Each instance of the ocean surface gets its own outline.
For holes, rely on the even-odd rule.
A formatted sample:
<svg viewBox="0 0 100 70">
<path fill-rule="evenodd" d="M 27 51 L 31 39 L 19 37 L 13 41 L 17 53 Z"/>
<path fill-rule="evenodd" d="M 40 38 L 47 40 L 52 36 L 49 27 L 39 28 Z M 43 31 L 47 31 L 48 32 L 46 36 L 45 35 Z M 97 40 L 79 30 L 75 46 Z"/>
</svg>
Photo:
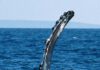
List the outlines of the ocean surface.
<svg viewBox="0 0 100 70">
<path fill-rule="evenodd" d="M 53 53 L 51 65 L 51 69 L 49 70 L 100 70 L 100 29 L 65 29 L 57 41 L 55 45 L 54 51 Z M 45 47 L 45 42 L 46 40 L 49 36 L 52 31 L 51 29 L 2 29 L 1 27 L 0 32 L 0 70 L 36 70 L 35 67 L 39 67 L 40 62 L 41 64 L 44 49 Z"/>
</svg>

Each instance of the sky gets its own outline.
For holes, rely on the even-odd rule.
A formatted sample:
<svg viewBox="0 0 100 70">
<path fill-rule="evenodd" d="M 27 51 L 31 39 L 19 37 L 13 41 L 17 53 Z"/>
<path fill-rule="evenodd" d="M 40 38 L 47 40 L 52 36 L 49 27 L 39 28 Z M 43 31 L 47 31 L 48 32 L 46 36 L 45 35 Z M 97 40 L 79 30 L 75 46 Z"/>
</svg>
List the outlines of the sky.
<svg viewBox="0 0 100 70">
<path fill-rule="evenodd" d="M 45 21 L 57 21 L 55 20 L 59 19 L 60 15 L 62 15 L 65 11 L 72 10 L 75 12 L 75 16 L 74 17 L 71 21 L 72 22 L 76 22 L 88 24 L 100 25 L 100 0 L 0 0 L 0 20 L 25 20 L 26 22 L 26 20 L 30 21 L 28 20 L 32 21 L 36 20 Z M 8 25 L 9 26 L 13 25 L 9 23 L 9 25 L 6 23 L 2 24 L 1 22 L 0 25 L 1 27 L 5 25 L 6 26 Z M 16 26 L 17 23 L 14 23 L 13 26 Z M 49 27 L 50 22 L 48 25 Z M 28 25 L 27 23 L 26 25 Z M 35 25 L 34 23 L 33 25 Z"/>
</svg>

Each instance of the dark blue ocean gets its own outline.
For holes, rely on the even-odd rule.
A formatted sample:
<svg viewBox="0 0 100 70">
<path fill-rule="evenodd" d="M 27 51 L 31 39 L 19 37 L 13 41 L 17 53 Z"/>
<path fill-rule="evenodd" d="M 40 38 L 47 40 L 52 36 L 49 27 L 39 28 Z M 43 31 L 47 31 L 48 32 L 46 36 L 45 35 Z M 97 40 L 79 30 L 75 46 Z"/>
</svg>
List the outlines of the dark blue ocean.
<svg viewBox="0 0 100 70">
<path fill-rule="evenodd" d="M 57 41 L 57 42 L 55 45 L 54 51 L 53 53 L 51 65 L 51 69 L 49 70 L 100 70 L 100 29 L 65 29 Z M 49 36 L 52 31 L 51 29 L 0 29 L 0 70 L 34 70 L 35 67 L 38 67 L 42 60 L 42 57 L 45 46 L 45 41 Z"/>
</svg>

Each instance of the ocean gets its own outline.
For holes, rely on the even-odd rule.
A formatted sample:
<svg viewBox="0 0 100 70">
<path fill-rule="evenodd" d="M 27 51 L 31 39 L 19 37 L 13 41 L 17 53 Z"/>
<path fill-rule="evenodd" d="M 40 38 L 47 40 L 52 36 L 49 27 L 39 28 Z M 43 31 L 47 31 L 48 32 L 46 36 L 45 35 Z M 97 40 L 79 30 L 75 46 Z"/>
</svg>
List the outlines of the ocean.
<svg viewBox="0 0 100 70">
<path fill-rule="evenodd" d="M 55 45 L 55 47 L 53 53 L 51 64 L 51 69 L 49 70 L 100 70 L 100 29 L 65 29 L 61 34 Z M 38 67 L 39 67 L 40 62 L 41 64 L 43 54 L 44 52 L 45 46 L 45 42 L 46 40 L 50 35 L 52 31 L 51 29 L 38 29 L 40 28 L 34 29 L 28 29 L 14 28 L 16 29 L 10 28 L 1 28 L 0 31 L 0 70 L 36 70 L 33 68 Z"/>
</svg>

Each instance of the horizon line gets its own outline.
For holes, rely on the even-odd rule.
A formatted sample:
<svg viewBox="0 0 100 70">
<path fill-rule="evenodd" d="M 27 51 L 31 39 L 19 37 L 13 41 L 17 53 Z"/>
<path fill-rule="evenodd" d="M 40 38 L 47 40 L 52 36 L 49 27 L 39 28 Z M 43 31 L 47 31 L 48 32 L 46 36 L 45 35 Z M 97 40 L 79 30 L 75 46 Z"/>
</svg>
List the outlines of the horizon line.
<svg viewBox="0 0 100 70">
<path fill-rule="evenodd" d="M 0 20 L 1 24 L 0 22 L 0 28 L 52 28 L 55 24 L 56 21 L 40 20 Z M 100 25 L 96 24 L 84 23 L 72 21 L 71 21 L 67 24 L 66 28 L 74 28 L 78 29 L 82 28 L 87 29 L 91 28 L 96 29 L 100 28 Z M 47 23 L 48 23 L 48 24 L 47 25 Z M 41 26 L 41 24 L 42 24 L 42 25 Z"/>
</svg>

